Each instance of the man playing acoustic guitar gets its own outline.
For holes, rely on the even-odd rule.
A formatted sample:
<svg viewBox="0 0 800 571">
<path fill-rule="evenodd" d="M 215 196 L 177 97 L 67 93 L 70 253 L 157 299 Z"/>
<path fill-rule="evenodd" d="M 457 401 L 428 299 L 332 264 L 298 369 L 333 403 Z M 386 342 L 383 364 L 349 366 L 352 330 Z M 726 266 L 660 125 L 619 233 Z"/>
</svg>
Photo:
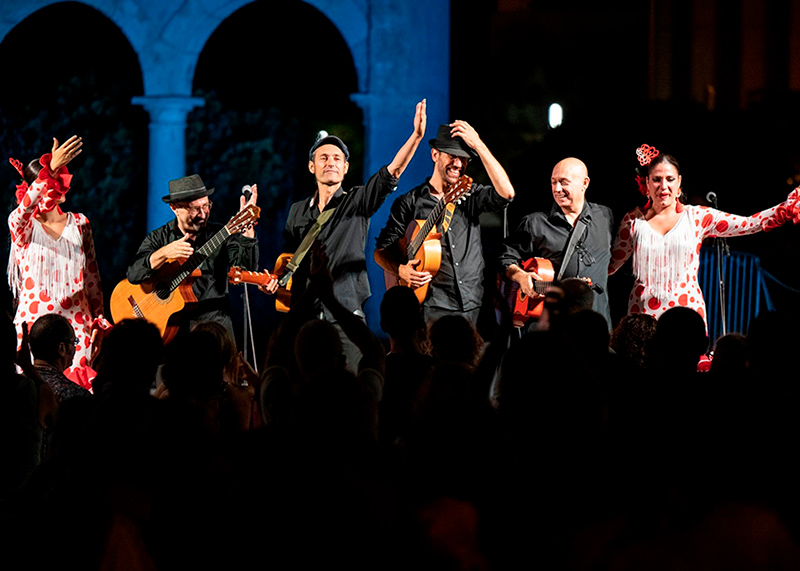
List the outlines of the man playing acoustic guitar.
<svg viewBox="0 0 800 571">
<path fill-rule="evenodd" d="M 504 239 L 504 248 L 499 257 L 500 270 L 505 277 L 518 284 L 522 293 L 532 298 L 542 298 L 541 292 L 535 289 L 536 281 L 553 281 L 553 275 L 560 275 L 562 279 L 570 277 L 585 278 L 591 281 L 595 291 L 593 309 L 605 317 L 610 326 L 611 322 L 607 297 L 605 293 L 613 227 L 613 214 L 608 207 L 585 201 L 585 194 L 589 184 L 588 170 L 585 164 L 577 158 L 565 158 L 554 166 L 551 178 L 551 187 L 554 203 L 549 213 L 537 212 L 529 214 L 522 219 L 516 231 Z M 536 257 L 546 262 L 551 275 L 546 277 L 532 269 L 536 266 L 523 263 Z M 566 262 L 566 266 L 562 268 L 568 249 L 570 253 Z M 572 247 L 568 247 L 573 236 Z"/>
<path fill-rule="evenodd" d="M 223 225 L 209 223 L 209 216 L 212 204 L 208 197 L 214 192 L 214 188 L 206 188 L 200 176 L 196 174 L 169 182 L 169 194 L 161 199 L 168 204 L 176 218 L 146 236 L 127 272 L 128 281 L 132 284 L 139 284 L 157 277 L 169 262 L 188 259 L 211 240 L 218 236 Z M 179 329 L 183 331 L 200 321 L 216 321 L 222 323 L 233 333 L 228 292 L 228 268 L 233 265 L 255 270 L 258 262 L 258 243 L 251 223 L 243 231 L 232 233 L 219 245 L 214 247 L 198 268 L 200 274 L 191 282 L 191 291 L 198 302 L 174 317 L 180 319 Z M 254 208 L 258 194 L 256 185 L 252 185 L 250 198 L 240 197 L 240 212 Z"/>
<path fill-rule="evenodd" d="M 366 239 L 370 217 L 378 210 L 387 196 L 397 188 L 397 181 L 412 159 L 425 132 L 427 118 L 426 101 L 422 99 L 416 106 L 412 133 L 390 162 L 371 177 L 366 185 L 344 189 L 343 182 L 349 168 L 349 150 L 340 138 L 330 135 L 318 139 L 310 150 L 308 168 L 315 178 L 316 188 L 313 196 L 295 203 L 291 206 L 284 232 L 284 253 L 300 256 L 303 244 L 310 232 L 318 231 L 315 239 L 325 246 L 330 271 L 332 275 L 334 295 L 346 309 L 364 319 L 363 306 L 370 294 L 365 255 Z M 297 268 L 289 267 L 293 273 L 291 288 L 291 304 L 301 297 L 309 278 L 309 255 L 305 256 L 306 249 Z M 340 332 L 348 366 L 356 373 L 360 356 L 358 349 L 337 326 Z M 336 325 L 335 319 L 327 307 L 317 302 L 315 309 L 316 315 Z M 260 288 L 267 293 L 274 293 L 277 287 L 273 284 Z M 287 273 L 275 270 L 283 278 Z"/>
<path fill-rule="evenodd" d="M 375 260 L 389 276 L 399 278 L 401 283 L 417 290 L 424 287 L 429 290 L 422 300 L 425 319 L 428 323 L 446 314 L 462 314 L 476 326 L 483 299 L 484 261 L 480 230 L 480 213 L 501 211 L 514 197 L 515 191 L 505 171 L 489 150 L 473 127 L 464 121 L 458 120 L 448 125 L 440 125 L 436 138 L 429 141 L 434 168 L 432 175 L 426 182 L 397 198 L 393 204 L 388 221 L 377 240 Z M 410 227 L 420 220 L 426 220 L 432 213 L 440 219 L 432 221 L 438 230 L 430 241 L 435 248 L 440 248 L 440 256 L 430 256 L 438 262 L 438 267 L 426 267 L 419 252 L 410 254 L 401 246 Z M 480 158 L 492 186 L 472 184 L 470 179 L 461 179 L 471 158 Z M 450 191 L 464 182 L 469 185 L 467 189 L 469 196 L 453 209 L 446 209 L 438 216 L 442 201 L 448 201 L 452 195 Z M 442 219 L 447 219 L 448 230 L 440 237 Z"/>
</svg>

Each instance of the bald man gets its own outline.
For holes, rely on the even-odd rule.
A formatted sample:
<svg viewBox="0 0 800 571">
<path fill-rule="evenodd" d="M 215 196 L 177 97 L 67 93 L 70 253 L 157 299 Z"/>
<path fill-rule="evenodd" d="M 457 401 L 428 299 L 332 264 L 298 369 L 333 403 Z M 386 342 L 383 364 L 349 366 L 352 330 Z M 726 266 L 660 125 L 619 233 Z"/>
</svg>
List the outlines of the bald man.
<svg viewBox="0 0 800 571">
<path fill-rule="evenodd" d="M 607 207 L 586 201 L 585 196 L 590 181 L 586 165 L 579 159 L 571 157 L 562 160 L 555 165 L 550 181 L 554 202 L 550 212 L 535 212 L 524 217 L 515 232 L 507 237 L 499 261 L 501 272 L 510 280 L 517 283 L 527 295 L 535 296 L 533 281 L 542 278 L 537 273 L 523 269 L 523 262 L 533 257 L 544 258 L 551 262 L 555 276 L 563 279 L 573 277 L 590 279 L 595 291 L 593 309 L 605 317 L 610 327 L 611 321 L 606 293 L 607 275 L 614 221 L 612 211 Z M 567 249 L 570 254 L 564 265 Z M 569 248 L 571 238 L 574 247 Z"/>
</svg>

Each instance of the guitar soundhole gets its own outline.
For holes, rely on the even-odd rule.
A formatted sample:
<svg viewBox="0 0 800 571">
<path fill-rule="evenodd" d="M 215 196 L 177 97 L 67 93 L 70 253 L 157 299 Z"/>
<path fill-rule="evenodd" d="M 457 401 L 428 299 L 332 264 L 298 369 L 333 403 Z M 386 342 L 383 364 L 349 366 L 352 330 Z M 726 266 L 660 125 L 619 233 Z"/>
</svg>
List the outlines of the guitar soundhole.
<svg viewBox="0 0 800 571">
<path fill-rule="evenodd" d="M 161 300 L 163 301 L 167 301 L 170 297 L 171 293 L 168 289 L 161 289 L 159 288 L 154 291 L 155 295 Z"/>
</svg>

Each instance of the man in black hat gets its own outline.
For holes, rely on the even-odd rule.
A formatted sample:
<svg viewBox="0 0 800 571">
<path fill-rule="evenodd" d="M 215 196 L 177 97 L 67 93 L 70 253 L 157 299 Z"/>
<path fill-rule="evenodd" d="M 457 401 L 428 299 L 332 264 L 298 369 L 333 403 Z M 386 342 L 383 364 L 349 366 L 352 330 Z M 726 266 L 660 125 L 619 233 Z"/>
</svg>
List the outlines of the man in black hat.
<svg viewBox="0 0 800 571">
<path fill-rule="evenodd" d="M 346 309 L 364 319 L 363 306 L 370 294 L 365 255 L 366 239 L 370 217 L 378 210 L 387 196 L 397 188 L 397 181 L 411 160 L 424 135 L 427 120 L 426 101 L 422 100 L 416 106 L 412 134 L 397 152 L 392 161 L 371 177 L 365 186 L 357 186 L 345 191 L 343 181 L 349 169 L 349 150 L 340 138 L 330 135 L 318 139 L 310 150 L 308 168 L 315 178 L 316 188 L 313 196 L 295 203 L 291 207 L 284 231 L 284 253 L 296 253 L 306 236 L 323 214 L 327 217 L 316 239 L 324 245 L 333 281 L 334 295 Z M 292 276 L 292 305 L 302 296 L 308 282 L 311 254 L 309 251 Z M 340 329 L 340 334 L 349 366 L 355 373 L 361 353 Z M 335 322 L 330 310 L 322 304 L 317 303 L 317 314 L 328 321 Z"/>
<path fill-rule="evenodd" d="M 175 219 L 152 231 L 144 240 L 127 272 L 127 279 L 135 285 L 157 276 L 161 268 L 169 261 L 187 259 L 222 228 L 222 224 L 208 223 L 212 204 L 209 198 L 215 189 L 206 187 L 198 174 L 169 181 L 169 195 L 162 198 L 175 215 Z M 198 301 L 196 305 L 181 312 L 182 325 L 191 326 L 198 321 L 217 321 L 223 323 L 233 335 L 227 275 L 229 267 L 234 266 L 255 270 L 258 262 L 258 245 L 252 225 L 244 231 L 230 236 L 199 267 L 200 275 L 193 280 L 192 289 Z M 258 195 L 255 183 L 251 188 L 251 198 L 240 197 L 240 211 L 251 205 L 255 205 Z"/>
<path fill-rule="evenodd" d="M 442 316 L 455 313 L 463 315 L 476 326 L 483 297 L 484 263 L 480 230 L 480 213 L 501 211 L 514 197 L 515 191 L 505 171 L 473 128 L 464 121 L 458 120 L 448 125 L 440 125 L 436 138 L 429 141 L 434 168 L 431 177 L 424 183 L 396 199 L 386 225 L 377 239 L 375 261 L 387 272 L 398 277 L 414 288 L 428 284 L 428 292 L 423 304 L 423 310 L 426 321 L 431 322 Z M 417 258 L 409 260 L 398 244 L 413 221 L 426 219 L 434 208 L 465 172 L 468 162 L 474 158 L 479 158 L 491 182 L 491 186 L 473 184 L 468 198 L 456 207 L 448 230 L 441 239 L 441 262 L 436 274 L 417 268 L 420 262 Z"/>
</svg>

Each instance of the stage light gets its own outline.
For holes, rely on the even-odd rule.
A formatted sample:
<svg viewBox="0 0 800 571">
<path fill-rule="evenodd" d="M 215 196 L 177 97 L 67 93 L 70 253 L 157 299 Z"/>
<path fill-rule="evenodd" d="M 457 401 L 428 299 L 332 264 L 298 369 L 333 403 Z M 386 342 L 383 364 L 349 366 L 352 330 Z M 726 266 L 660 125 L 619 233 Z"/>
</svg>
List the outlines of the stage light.
<svg viewBox="0 0 800 571">
<path fill-rule="evenodd" d="M 549 128 L 553 129 L 561 125 L 563 121 L 563 108 L 558 103 L 554 103 L 549 106 L 548 111 L 548 122 Z"/>
</svg>

